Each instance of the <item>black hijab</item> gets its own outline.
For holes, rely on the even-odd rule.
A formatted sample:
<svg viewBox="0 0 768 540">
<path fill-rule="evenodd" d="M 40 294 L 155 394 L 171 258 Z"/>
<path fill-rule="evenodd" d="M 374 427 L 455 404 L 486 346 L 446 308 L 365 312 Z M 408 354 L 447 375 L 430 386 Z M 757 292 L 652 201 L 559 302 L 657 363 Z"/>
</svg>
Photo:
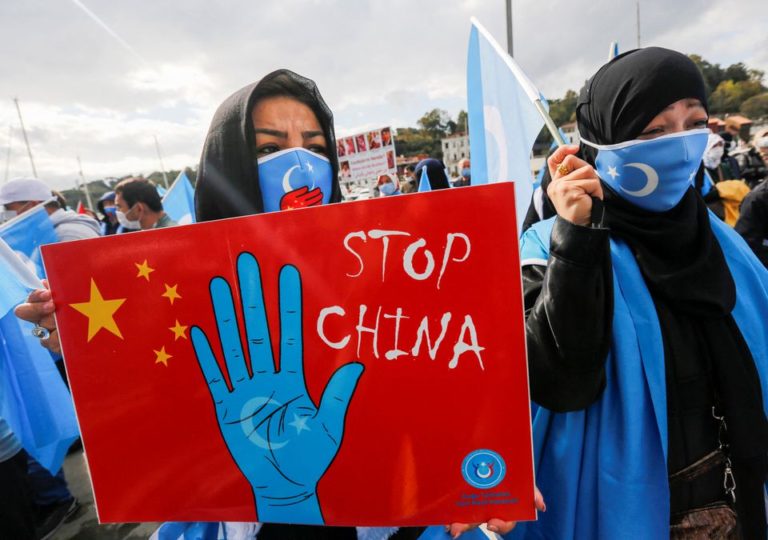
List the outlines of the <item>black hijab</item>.
<svg viewBox="0 0 768 540">
<path fill-rule="evenodd" d="M 418 163 L 414 171 L 415 178 L 420 181 L 422 170 L 426 168 L 431 190 L 446 189 L 450 187 L 448 178 L 446 174 L 445 164 L 440 160 L 433 158 L 425 158 Z"/>
<path fill-rule="evenodd" d="M 735 287 L 720 247 L 711 230 L 706 204 L 691 186 L 677 206 L 665 212 L 653 212 L 641 209 L 616 194 L 607 184 L 603 183 L 607 224 L 612 234 L 620 237 L 629 244 L 653 293 L 662 295 L 680 308 L 692 313 L 725 315 L 731 311 L 735 303 Z M 702 76 L 695 64 L 686 55 L 663 48 L 652 47 L 628 51 L 607 63 L 586 83 L 579 96 L 576 113 L 579 132 L 582 137 L 597 144 L 613 144 L 636 139 L 653 118 L 671 104 L 681 99 L 697 98 L 707 110 L 706 91 Z M 579 154 L 594 167 L 597 150 L 582 143 Z"/>
<path fill-rule="evenodd" d="M 263 205 L 255 162 L 255 139 L 251 117 L 251 111 L 258 100 L 268 97 L 285 96 L 291 97 L 309 106 L 316 115 L 325 136 L 333 173 L 330 202 L 338 202 L 342 199 L 338 179 L 338 162 L 332 113 L 324 101 L 313 81 L 286 69 L 280 69 L 269 74 L 260 81 L 247 86 L 234 93 L 221 104 L 215 113 L 204 145 L 198 172 L 195 194 L 195 205 L 197 221 L 204 221 L 255 214 L 263 212 Z"/>
</svg>

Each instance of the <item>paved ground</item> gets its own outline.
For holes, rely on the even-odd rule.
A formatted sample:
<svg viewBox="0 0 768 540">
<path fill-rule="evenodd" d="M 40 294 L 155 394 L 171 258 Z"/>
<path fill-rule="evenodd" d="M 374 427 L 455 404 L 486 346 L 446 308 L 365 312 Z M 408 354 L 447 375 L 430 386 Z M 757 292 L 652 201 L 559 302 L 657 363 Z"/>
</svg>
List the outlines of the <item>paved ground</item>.
<svg viewBox="0 0 768 540">
<path fill-rule="evenodd" d="M 71 491 L 80 502 L 81 507 L 76 514 L 55 533 L 52 540 L 143 540 L 148 538 L 158 526 L 158 523 L 126 524 L 113 524 L 99 525 L 97 519 L 90 482 L 82 449 L 68 456 L 64 464 L 65 474 Z"/>
</svg>

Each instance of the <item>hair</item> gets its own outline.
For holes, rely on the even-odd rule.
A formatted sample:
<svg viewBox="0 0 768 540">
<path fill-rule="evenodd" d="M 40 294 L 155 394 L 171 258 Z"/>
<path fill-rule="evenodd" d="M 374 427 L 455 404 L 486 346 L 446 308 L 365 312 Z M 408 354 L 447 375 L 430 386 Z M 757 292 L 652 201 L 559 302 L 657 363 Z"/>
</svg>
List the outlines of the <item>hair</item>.
<svg viewBox="0 0 768 540">
<path fill-rule="evenodd" d="M 409 164 L 404 167 L 404 170 L 408 172 L 414 172 L 415 170 L 414 166 Z"/>
<path fill-rule="evenodd" d="M 143 178 L 130 178 L 119 182 L 115 188 L 115 193 L 118 194 L 125 200 L 130 208 L 139 202 L 146 204 L 149 209 L 154 212 L 161 212 L 163 209 L 162 201 L 155 185 L 151 182 Z"/>
</svg>

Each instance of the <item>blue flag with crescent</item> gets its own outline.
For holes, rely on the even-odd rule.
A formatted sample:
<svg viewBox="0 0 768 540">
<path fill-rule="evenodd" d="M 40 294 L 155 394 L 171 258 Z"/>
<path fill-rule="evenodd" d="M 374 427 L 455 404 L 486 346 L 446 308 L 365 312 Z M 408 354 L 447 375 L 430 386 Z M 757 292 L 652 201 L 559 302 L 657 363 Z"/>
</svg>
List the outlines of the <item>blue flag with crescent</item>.
<svg viewBox="0 0 768 540">
<path fill-rule="evenodd" d="M 58 237 L 43 203 L 0 225 L 0 239 L 4 240 L 17 255 L 41 278 L 45 276 L 40 250 L 41 245 L 58 242 Z"/>
<path fill-rule="evenodd" d="M 165 194 L 162 200 L 163 206 L 163 210 L 175 221 L 180 225 L 190 224 L 195 222 L 194 196 L 194 190 L 189 179 L 183 170 Z"/>
<path fill-rule="evenodd" d="M 488 32 L 477 20 L 473 19 L 469 42 L 467 76 L 468 112 L 471 159 L 472 185 L 503 181 L 514 181 L 518 227 L 522 225 L 533 191 L 533 177 L 530 165 L 530 154 L 536 138 L 545 124 L 533 101 L 544 99 L 517 64 L 499 45 Z"/>
<path fill-rule="evenodd" d="M 27 452 L 54 475 L 59 470 L 69 447 L 79 434 L 71 397 L 50 355 L 31 334 L 32 324 L 20 321 L 12 312 L 12 308 L 25 299 L 29 291 L 42 285 L 32 271 L 8 245 L 0 238 L 0 415 L 8 424 Z"/>
</svg>

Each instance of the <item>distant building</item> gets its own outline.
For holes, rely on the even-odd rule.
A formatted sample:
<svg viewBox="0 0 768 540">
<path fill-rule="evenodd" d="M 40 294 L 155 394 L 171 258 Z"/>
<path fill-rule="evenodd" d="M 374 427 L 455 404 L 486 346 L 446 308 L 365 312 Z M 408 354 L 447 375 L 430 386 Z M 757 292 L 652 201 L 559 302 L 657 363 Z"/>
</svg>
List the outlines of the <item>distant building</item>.
<svg viewBox="0 0 768 540">
<path fill-rule="evenodd" d="M 580 140 L 576 122 L 571 122 L 562 125 L 561 128 L 562 131 L 565 136 L 565 142 L 568 144 L 579 144 Z"/>
<path fill-rule="evenodd" d="M 470 158 L 469 138 L 467 133 L 460 132 L 443 139 L 441 139 L 441 147 L 443 155 L 443 161 L 448 169 L 450 174 L 454 177 L 460 176 L 459 162 L 463 159 Z"/>
</svg>

